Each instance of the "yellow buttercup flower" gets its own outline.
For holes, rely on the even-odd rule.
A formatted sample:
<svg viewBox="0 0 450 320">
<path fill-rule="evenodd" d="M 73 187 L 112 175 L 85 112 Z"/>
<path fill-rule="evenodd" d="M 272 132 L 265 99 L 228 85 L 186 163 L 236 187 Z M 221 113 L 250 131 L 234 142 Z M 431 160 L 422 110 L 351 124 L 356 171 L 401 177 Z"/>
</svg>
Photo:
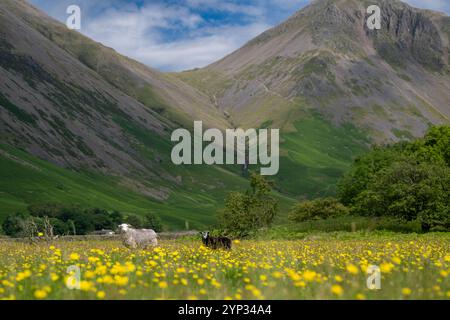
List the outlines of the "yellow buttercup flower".
<svg viewBox="0 0 450 320">
<path fill-rule="evenodd" d="M 394 266 L 392 263 L 382 263 L 380 266 L 380 271 L 383 273 L 389 273 L 393 270 Z"/>
<path fill-rule="evenodd" d="M 315 278 L 316 280 L 317 273 L 313 271 L 308 270 L 306 271 L 302 274 L 304 279 L 307 281 L 314 281 Z"/>
<path fill-rule="evenodd" d="M 80 290 L 85 291 L 89 291 L 93 289 L 93 287 L 94 287 L 92 282 L 88 281 L 81 281 L 80 284 Z"/>
<path fill-rule="evenodd" d="M 71 253 L 69 257 L 70 260 L 76 261 L 80 259 L 80 257 L 78 253 Z"/>
<path fill-rule="evenodd" d="M 34 293 L 35 298 L 38 299 L 45 299 L 48 295 L 47 291 L 43 290 L 36 290 Z"/>
<path fill-rule="evenodd" d="M 340 296 L 344 293 L 344 289 L 339 285 L 333 285 L 331 288 L 331 292 L 336 295 L 339 296 Z"/>
<path fill-rule="evenodd" d="M 26 269 L 28 270 L 24 270 L 23 272 L 19 272 L 16 277 L 16 281 L 21 281 L 27 278 L 31 277 L 32 274 L 30 270 Z"/>
<path fill-rule="evenodd" d="M 356 299 L 359 300 L 365 300 L 366 299 L 365 295 L 364 295 L 360 293 L 356 295 Z"/>
<path fill-rule="evenodd" d="M 411 295 L 412 291 L 411 289 L 407 288 L 403 288 L 402 290 L 402 294 L 405 296 L 407 296 Z"/>
<path fill-rule="evenodd" d="M 129 278 L 125 276 L 115 275 L 114 278 L 114 283 L 119 286 L 126 286 L 128 284 L 129 280 Z"/>
<path fill-rule="evenodd" d="M 401 259 L 398 257 L 396 256 L 392 258 L 392 261 L 396 264 L 398 265 L 401 264 Z"/>
<path fill-rule="evenodd" d="M 283 274 L 281 272 L 277 271 L 276 271 L 272 273 L 272 275 L 275 279 L 279 279 L 283 277 Z"/>
<path fill-rule="evenodd" d="M 359 273 L 359 269 L 356 266 L 352 264 L 348 264 L 346 268 L 347 271 L 352 274 L 357 274 Z"/>
<path fill-rule="evenodd" d="M 53 281 L 57 281 L 59 278 L 59 276 L 55 273 L 51 273 L 50 275 L 50 279 Z"/>
</svg>

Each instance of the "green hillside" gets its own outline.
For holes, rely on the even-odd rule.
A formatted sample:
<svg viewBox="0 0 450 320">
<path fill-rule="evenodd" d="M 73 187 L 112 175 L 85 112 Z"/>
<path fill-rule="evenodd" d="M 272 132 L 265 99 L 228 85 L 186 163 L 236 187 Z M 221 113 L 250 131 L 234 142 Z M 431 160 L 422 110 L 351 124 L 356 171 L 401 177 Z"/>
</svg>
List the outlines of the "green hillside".
<svg viewBox="0 0 450 320">
<path fill-rule="evenodd" d="M 281 147 L 283 155 L 280 160 L 280 171 L 277 177 L 279 190 L 285 193 L 305 198 L 334 194 L 337 181 L 349 168 L 353 159 L 368 149 L 369 141 L 364 133 L 350 124 L 336 126 L 316 115 L 303 118 L 295 123 L 296 131 L 283 134 Z"/>
<path fill-rule="evenodd" d="M 77 204 L 87 207 L 97 207 L 112 210 L 118 210 L 125 213 L 138 213 L 153 212 L 159 215 L 166 225 L 175 228 L 183 228 L 186 220 L 191 221 L 191 226 L 199 228 L 214 222 L 214 213 L 221 203 L 221 198 L 217 190 L 202 191 L 193 189 L 188 186 L 183 190 L 174 189 L 167 201 L 158 201 L 121 186 L 120 179 L 86 171 L 77 172 L 62 168 L 36 158 L 16 149 L 2 145 L 0 151 L 0 219 L 10 213 L 26 209 L 28 204 L 40 202 L 55 202 L 67 204 Z M 202 177 L 206 180 L 220 179 L 229 185 L 237 188 L 245 185 L 245 179 L 230 178 L 230 173 L 214 168 L 204 171 Z"/>
<path fill-rule="evenodd" d="M 148 212 L 153 212 L 162 218 L 164 224 L 171 229 L 183 229 L 187 220 L 191 227 L 200 229 L 215 223 L 215 214 L 223 205 L 224 198 L 227 192 L 233 190 L 244 190 L 248 183 L 244 178 L 222 168 L 206 166 L 193 166 L 189 169 L 173 166 L 173 170 L 185 171 L 184 176 L 186 181 L 182 187 L 171 187 L 169 197 L 165 200 L 156 200 L 125 187 L 121 183 L 121 178 L 108 176 L 90 171 L 74 171 L 62 168 L 36 158 L 20 150 L 4 145 L 0 145 L 0 220 L 10 213 L 25 211 L 27 206 L 34 203 L 52 202 L 66 204 L 75 204 L 85 207 L 96 207 L 128 213 L 142 214 Z M 278 195 L 281 202 L 281 208 L 285 211 L 292 203 L 291 199 Z"/>
</svg>

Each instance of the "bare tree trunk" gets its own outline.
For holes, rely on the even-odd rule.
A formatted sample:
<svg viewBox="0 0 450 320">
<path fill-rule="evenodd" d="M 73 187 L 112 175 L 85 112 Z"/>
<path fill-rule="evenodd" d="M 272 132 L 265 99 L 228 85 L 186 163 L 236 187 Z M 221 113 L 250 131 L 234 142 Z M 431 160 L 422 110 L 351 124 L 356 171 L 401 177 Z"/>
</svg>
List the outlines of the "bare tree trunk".
<svg viewBox="0 0 450 320">
<path fill-rule="evenodd" d="M 47 242 L 51 242 L 54 238 L 54 234 L 53 227 L 48 216 L 45 216 L 44 219 L 44 229 L 45 239 Z"/>
<path fill-rule="evenodd" d="M 25 234 L 24 235 L 28 238 L 30 243 L 33 244 L 37 243 L 36 242 L 36 236 L 38 232 L 38 228 L 33 218 L 29 218 L 31 219 L 27 219 L 24 223 L 24 227 L 23 229 Z"/>
</svg>

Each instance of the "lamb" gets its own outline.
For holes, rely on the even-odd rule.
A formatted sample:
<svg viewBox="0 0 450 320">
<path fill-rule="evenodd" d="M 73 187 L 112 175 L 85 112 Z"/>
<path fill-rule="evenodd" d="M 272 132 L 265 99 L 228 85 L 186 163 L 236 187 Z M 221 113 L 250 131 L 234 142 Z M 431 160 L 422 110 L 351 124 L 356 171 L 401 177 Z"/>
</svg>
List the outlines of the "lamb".
<svg viewBox="0 0 450 320">
<path fill-rule="evenodd" d="M 208 232 L 200 232 L 200 233 L 202 237 L 202 241 L 205 246 L 214 249 L 225 248 L 223 249 L 231 250 L 232 244 L 232 240 L 226 237 L 211 237 Z"/>
<path fill-rule="evenodd" d="M 134 249 L 138 248 L 145 249 L 150 246 L 157 246 L 158 244 L 157 238 L 157 234 L 154 230 L 150 229 L 134 229 L 128 224 L 122 224 L 118 226 L 122 234 L 123 238 L 123 242 L 126 247 Z"/>
</svg>

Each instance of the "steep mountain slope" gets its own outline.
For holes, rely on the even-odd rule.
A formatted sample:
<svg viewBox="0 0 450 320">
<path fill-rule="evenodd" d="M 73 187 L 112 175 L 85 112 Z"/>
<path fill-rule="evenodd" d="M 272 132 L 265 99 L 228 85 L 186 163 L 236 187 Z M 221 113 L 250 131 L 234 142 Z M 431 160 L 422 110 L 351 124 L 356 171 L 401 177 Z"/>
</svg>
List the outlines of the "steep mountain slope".
<svg viewBox="0 0 450 320">
<path fill-rule="evenodd" d="M 352 159 L 373 143 L 387 143 L 422 135 L 430 125 L 450 122 L 449 17 L 439 13 L 416 9 L 396 0 L 316 0 L 280 25 L 263 33 L 232 54 L 206 68 L 179 73 L 178 77 L 207 94 L 216 107 L 222 109 L 234 126 L 282 128 L 282 154 L 278 184 L 280 190 L 299 197 L 333 192 L 337 180 L 347 168 Z M 382 30 L 369 30 L 366 25 L 366 7 L 378 3 L 382 13 Z"/>
<path fill-rule="evenodd" d="M 121 136 L 119 121 L 133 120 L 146 129 L 161 134 L 170 127 L 176 127 L 175 122 L 181 122 L 185 125 L 189 124 L 191 117 L 198 117 L 208 123 L 223 126 L 225 122 L 219 116 L 214 115 L 215 109 L 206 104 L 202 95 L 180 82 L 167 80 L 167 76 L 155 71 L 117 54 L 112 50 L 104 47 L 74 32 L 69 31 L 65 26 L 50 19 L 22 1 L 3 1 L 0 7 L 2 11 L 1 28 L 1 36 L 2 98 L 7 105 L 19 105 L 23 112 L 29 114 L 30 121 L 15 121 L 14 132 L 23 131 L 22 142 L 32 141 L 33 148 L 42 149 L 34 152 L 60 164 L 76 164 L 79 156 L 82 164 L 89 162 L 93 167 L 97 167 L 91 153 L 103 152 L 100 146 L 104 140 L 110 140 L 107 152 L 113 155 L 107 161 L 104 155 L 96 157 L 107 163 L 107 167 L 122 170 L 126 167 L 141 167 L 142 165 L 130 158 L 130 148 Z M 48 128 L 58 128 L 60 123 L 64 126 L 74 125 L 75 118 L 81 122 L 76 124 L 78 132 L 65 133 L 62 127 L 60 135 L 66 135 L 66 142 L 72 145 L 63 152 L 63 156 L 55 155 L 54 150 L 65 150 L 62 141 L 54 141 L 59 135 L 51 132 Z M 11 113 L 2 116 L 7 129 L 14 118 Z M 43 145 L 42 140 L 53 147 L 51 152 Z M 107 132 L 100 128 L 102 123 L 108 127 Z M 29 101 L 19 101 L 23 96 Z M 33 104 L 39 103 L 39 111 Z M 83 141 L 73 146 L 74 141 Z M 52 114 L 56 107 L 58 114 Z M 71 154 L 78 152 L 78 157 Z"/>
<path fill-rule="evenodd" d="M 201 119 L 210 126 L 225 127 L 226 123 L 216 109 L 212 108 L 206 96 L 192 88 L 168 75 L 161 73 L 133 60 L 116 53 L 113 49 L 108 48 L 85 37 L 79 33 L 68 30 L 66 26 L 50 18 L 41 12 L 29 5 L 24 0 L 12 1 L 15 5 L 7 7 L 11 12 L 52 42 L 73 56 L 86 66 L 94 71 L 109 83 L 153 110 L 185 125 L 189 125 L 193 117 Z"/>
<path fill-rule="evenodd" d="M 227 122 L 211 104 L 206 96 L 177 79 L 148 68 L 92 41 L 56 22 L 23 1 L 1 0 L 0 5 L 0 134 L 1 138 L 0 159 L 1 163 L 0 216 L 21 209 L 32 202 L 67 200 L 114 209 L 114 205 L 137 212 L 148 210 L 160 212 L 168 224 L 182 226 L 187 219 L 200 225 L 213 220 L 213 215 L 227 190 L 244 186 L 245 180 L 237 175 L 216 167 L 186 168 L 173 166 L 170 160 L 171 143 L 170 134 L 175 127 L 192 125 L 192 118 L 200 118 L 209 126 L 225 127 Z M 116 201 L 108 201 L 119 194 L 123 195 Z M 35 161 L 50 161 L 33 165 Z M 58 169 L 50 163 L 63 168 Z M 37 160 L 31 154 L 42 160 Z"/>
<path fill-rule="evenodd" d="M 450 118 L 449 27 L 450 18 L 442 14 L 413 8 L 397 0 L 364 1 L 360 0 L 316 0 L 282 24 L 262 34 L 237 51 L 204 69 L 182 73 L 179 77 L 209 94 L 218 107 L 230 114 L 231 120 L 240 125 L 254 127 L 272 119 L 272 126 L 293 129 L 293 123 L 303 116 L 305 110 L 309 108 L 317 111 L 335 124 L 350 122 L 364 130 L 377 142 L 386 142 L 423 134 L 430 123 L 448 123 Z M 382 29 L 370 31 L 366 26 L 366 8 L 373 4 L 379 4 L 382 14 Z"/>
</svg>

